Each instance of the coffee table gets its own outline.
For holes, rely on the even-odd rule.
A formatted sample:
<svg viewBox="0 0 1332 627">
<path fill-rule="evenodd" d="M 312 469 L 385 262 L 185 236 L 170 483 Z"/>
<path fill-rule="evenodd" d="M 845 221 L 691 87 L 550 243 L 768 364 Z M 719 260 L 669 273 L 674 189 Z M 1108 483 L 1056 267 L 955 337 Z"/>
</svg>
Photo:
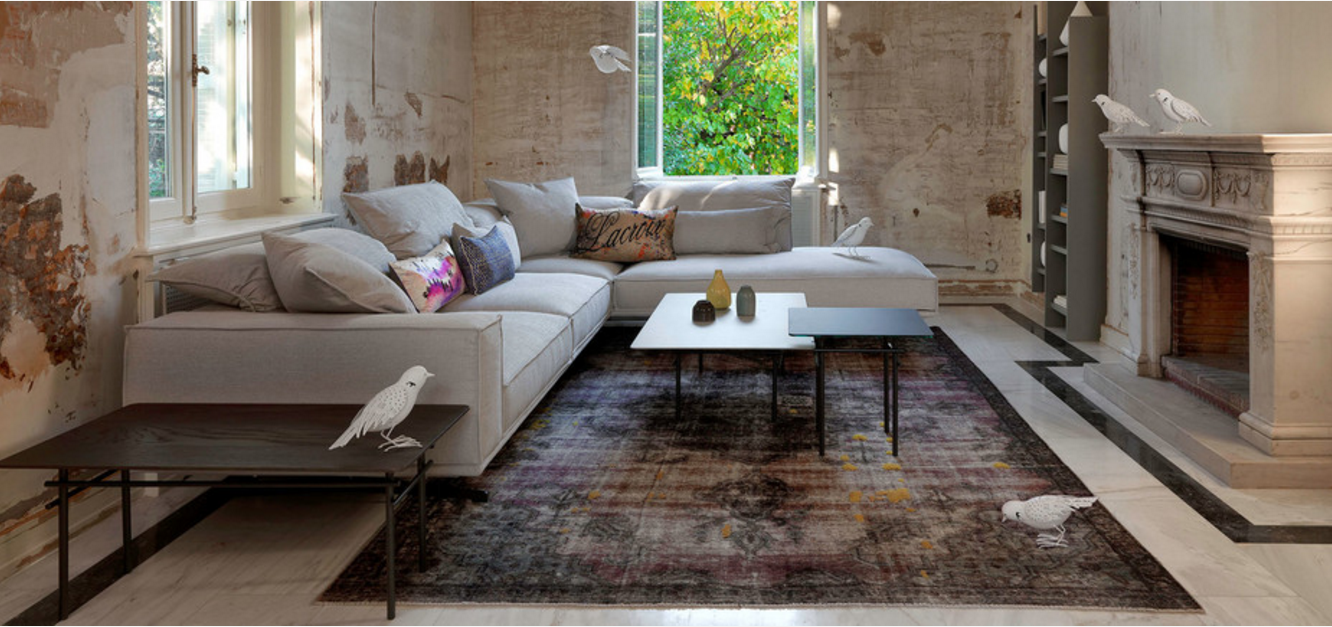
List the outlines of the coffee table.
<svg viewBox="0 0 1332 627">
<path fill-rule="evenodd" d="M 702 324 L 692 322 L 692 310 L 695 303 L 705 298 L 703 293 L 669 293 L 664 296 L 638 334 L 630 347 L 636 350 L 670 351 L 675 353 L 675 410 L 677 420 L 681 415 L 681 380 L 682 356 L 687 353 L 698 353 L 701 373 L 703 353 L 736 351 L 770 353 L 772 358 L 772 413 L 777 414 L 777 388 L 780 362 L 784 351 L 813 350 L 815 343 L 811 338 L 793 337 L 787 333 L 787 310 L 806 306 L 805 295 L 800 293 L 756 293 L 756 316 L 740 318 L 733 307 L 718 312 L 714 322 Z"/>
<path fill-rule="evenodd" d="M 916 310 L 888 308 L 794 308 L 789 311 L 789 333 L 794 336 L 812 337 L 815 341 L 816 383 L 816 421 L 820 456 L 825 453 L 825 373 L 824 358 L 825 354 L 850 352 L 882 354 L 884 359 L 884 432 L 891 436 L 892 454 L 896 458 L 899 449 L 898 420 L 899 389 L 898 382 L 899 355 L 904 351 L 893 340 L 905 337 L 933 337 L 933 333 Z M 879 348 L 829 348 L 829 340 L 838 338 L 877 338 L 881 342 Z"/>
<path fill-rule="evenodd" d="M 0 468 L 57 469 L 59 478 L 44 485 L 58 488 L 58 535 L 59 619 L 64 620 L 69 614 L 69 508 L 71 495 L 89 488 L 121 488 L 124 573 L 133 568 L 130 488 L 137 487 L 199 486 L 206 487 L 290 489 L 382 489 L 385 503 L 387 558 L 387 616 L 394 619 L 396 601 L 395 512 L 414 491 L 418 499 L 418 568 L 425 570 L 425 477 L 432 464 L 425 454 L 469 409 L 462 405 L 418 405 L 393 434 L 415 437 L 424 447 L 380 452 L 376 447 L 384 441 L 374 432 L 338 450 L 327 449 L 361 408 L 355 405 L 206 404 L 140 404 L 124 407 L 0 461 Z M 283 476 L 248 480 L 131 479 L 131 471 Z M 88 480 L 71 480 L 70 469 L 106 469 Z M 399 480 L 397 472 L 416 467 L 409 479 Z"/>
</svg>

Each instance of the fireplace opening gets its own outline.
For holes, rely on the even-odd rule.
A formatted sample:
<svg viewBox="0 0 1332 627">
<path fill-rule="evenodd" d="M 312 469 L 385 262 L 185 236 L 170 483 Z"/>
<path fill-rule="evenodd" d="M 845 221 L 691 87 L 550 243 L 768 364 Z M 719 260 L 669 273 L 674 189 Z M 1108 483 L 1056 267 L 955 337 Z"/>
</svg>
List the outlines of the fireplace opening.
<svg viewBox="0 0 1332 627">
<path fill-rule="evenodd" d="M 1171 352 L 1161 360 L 1166 378 L 1229 414 L 1236 417 L 1249 408 L 1249 313 L 1248 260 L 1245 251 L 1191 240 L 1170 237 L 1163 238 L 1171 254 Z"/>
</svg>

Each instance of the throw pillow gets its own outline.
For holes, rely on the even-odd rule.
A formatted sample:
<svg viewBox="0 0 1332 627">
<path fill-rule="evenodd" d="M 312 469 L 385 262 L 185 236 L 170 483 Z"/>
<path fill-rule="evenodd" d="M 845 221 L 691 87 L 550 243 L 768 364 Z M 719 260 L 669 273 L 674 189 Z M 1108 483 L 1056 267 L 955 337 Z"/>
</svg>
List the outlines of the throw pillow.
<svg viewBox="0 0 1332 627">
<path fill-rule="evenodd" d="M 516 232 L 511 222 L 506 218 L 502 218 L 485 228 L 479 228 L 475 227 L 469 228 L 462 225 L 456 225 L 452 235 L 456 247 L 458 238 L 462 237 L 481 238 L 492 228 L 497 229 L 503 238 L 512 256 L 514 269 L 516 270 L 521 267 L 521 251 Z"/>
<path fill-rule="evenodd" d="M 298 238 L 265 232 L 263 239 L 269 271 L 285 309 L 295 312 L 359 313 L 412 313 L 415 309 L 410 299 L 387 275 L 367 262 L 330 245 L 303 241 Z"/>
<path fill-rule="evenodd" d="M 793 177 L 758 177 L 723 181 L 667 182 L 641 181 L 633 184 L 633 198 L 640 208 L 655 210 L 676 205 L 681 212 L 726 210 L 773 207 L 790 213 L 791 209 Z M 790 219 L 779 225 L 778 244 L 783 251 L 792 249 Z"/>
<path fill-rule="evenodd" d="M 514 277 L 513 257 L 497 225 L 481 238 L 464 236 L 457 238 L 456 254 L 464 277 L 466 291 L 471 294 L 481 294 Z"/>
<path fill-rule="evenodd" d="M 389 264 L 396 259 L 394 254 L 379 241 L 363 233 L 343 228 L 322 228 L 294 233 L 290 237 L 302 242 L 326 245 L 339 250 L 365 262 L 384 274 L 389 273 Z"/>
<path fill-rule="evenodd" d="M 458 262 L 449 243 L 446 240 L 425 256 L 396 261 L 391 266 L 417 311 L 423 313 L 430 313 L 438 310 L 464 290 L 464 279 Z"/>
<path fill-rule="evenodd" d="M 578 236 L 573 257 L 603 261 L 628 262 L 675 259 L 674 241 L 676 211 L 674 207 L 658 211 L 651 211 L 640 209 L 620 209 L 604 210 L 586 209 L 579 206 L 578 211 Z"/>
<path fill-rule="evenodd" d="M 461 203 L 447 187 L 437 182 L 401 186 L 358 194 L 344 193 L 343 198 L 359 224 L 370 236 L 381 242 L 400 260 L 425 255 L 452 233 L 454 224 L 473 225 Z"/>
<path fill-rule="evenodd" d="M 282 303 L 270 277 L 263 243 L 254 243 L 226 249 L 198 257 L 182 260 L 158 270 L 150 279 L 169 285 L 183 292 L 215 302 L 253 312 L 264 312 L 282 310 Z"/>
<path fill-rule="evenodd" d="M 778 243 L 779 227 L 784 221 L 789 222 L 791 212 L 778 208 L 762 208 L 706 211 L 680 211 L 677 216 L 674 242 L 676 255 L 697 254 L 738 254 L 775 253 L 781 249 Z"/>
<path fill-rule="evenodd" d="M 516 183 L 489 179 L 485 181 L 501 212 L 510 219 L 517 233 L 520 249 L 528 256 L 550 255 L 571 250 L 575 239 L 576 225 L 575 207 L 579 200 L 573 177 L 535 184 Z"/>
</svg>

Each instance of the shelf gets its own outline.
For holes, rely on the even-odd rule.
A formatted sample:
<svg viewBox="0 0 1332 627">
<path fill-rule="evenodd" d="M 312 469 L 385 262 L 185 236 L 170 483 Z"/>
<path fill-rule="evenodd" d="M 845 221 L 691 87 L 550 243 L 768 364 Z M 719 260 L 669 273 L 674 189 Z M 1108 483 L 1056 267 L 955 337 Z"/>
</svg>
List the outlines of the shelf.
<svg viewBox="0 0 1332 627">
<path fill-rule="evenodd" d="M 1048 247 L 1050 251 L 1067 257 L 1068 252 L 1066 248 L 1061 246 L 1050 244 Z"/>
<path fill-rule="evenodd" d="M 1046 225 L 1042 223 L 1037 223 L 1037 228 L 1041 230 L 1045 230 L 1047 228 Z"/>
<path fill-rule="evenodd" d="M 1050 171 L 1051 174 L 1058 176 L 1068 176 L 1068 171 L 1061 169 L 1056 169 L 1052 168 Z"/>
<path fill-rule="evenodd" d="M 1046 78 L 1039 78 L 1036 83 L 1038 87 L 1043 87 L 1048 83 L 1048 79 Z"/>
<path fill-rule="evenodd" d="M 1067 316 L 1067 310 L 1063 307 L 1051 301 L 1049 304 L 1050 308 L 1062 315 Z"/>
<path fill-rule="evenodd" d="M 1048 135 L 1046 131 L 1040 131 L 1035 135 L 1039 138 L 1044 138 Z"/>
<path fill-rule="evenodd" d="M 1056 214 L 1054 215 L 1048 216 L 1050 220 L 1059 223 L 1067 225 L 1067 217 Z"/>
<path fill-rule="evenodd" d="M 1046 271 L 1044 267 L 1038 267 L 1037 269 L 1037 273 L 1043 276 L 1046 275 Z"/>
<path fill-rule="evenodd" d="M 1046 158 L 1047 154 L 1043 151 L 1036 153 L 1036 157 L 1042 159 Z"/>
<path fill-rule="evenodd" d="M 1066 103 L 1069 101 L 1069 97 L 1066 93 L 1065 95 L 1055 96 L 1050 100 L 1054 103 Z"/>
<path fill-rule="evenodd" d="M 1047 34 L 1041 33 L 1043 34 L 1038 35 L 1036 39 L 1037 43 L 1042 43 L 1046 42 L 1047 38 Z"/>
<path fill-rule="evenodd" d="M 1058 57 L 1067 56 L 1069 52 L 1069 47 L 1063 47 L 1054 50 L 1051 54 L 1052 57 Z"/>
</svg>

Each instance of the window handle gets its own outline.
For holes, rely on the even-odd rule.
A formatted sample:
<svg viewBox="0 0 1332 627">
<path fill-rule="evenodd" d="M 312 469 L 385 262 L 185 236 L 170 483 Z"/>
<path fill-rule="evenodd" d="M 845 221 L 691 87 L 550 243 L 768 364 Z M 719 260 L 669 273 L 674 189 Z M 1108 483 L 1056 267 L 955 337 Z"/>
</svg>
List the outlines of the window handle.
<svg viewBox="0 0 1332 627">
<path fill-rule="evenodd" d="M 192 62 L 191 75 L 192 87 L 197 87 L 199 74 L 210 74 L 209 67 L 198 65 L 197 54 L 192 54 Z"/>
</svg>

